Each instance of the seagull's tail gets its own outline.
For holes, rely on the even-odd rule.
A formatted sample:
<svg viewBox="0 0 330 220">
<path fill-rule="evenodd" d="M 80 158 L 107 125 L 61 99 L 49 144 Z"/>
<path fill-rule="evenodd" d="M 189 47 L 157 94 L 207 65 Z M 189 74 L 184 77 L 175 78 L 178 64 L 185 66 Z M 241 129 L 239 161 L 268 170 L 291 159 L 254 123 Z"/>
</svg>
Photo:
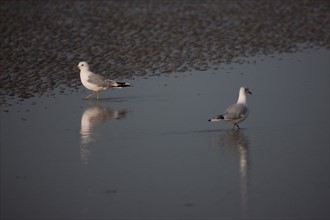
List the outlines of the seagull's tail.
<svg viewBox="0 0 330 220">
<path fill-rule="evenodd" d="M 106 81 L 105 79 L 106 85 L 106 87 L 109 88 L 118 88 L 129 87 L 131 86 L 130 83 L 122 82 L 115 82 L 117 81 L 107 79 Z"/>
<path fill-rule="evenodd" d="M 130 83 L 122 82 L 115 82 L 117 83 L 117 87 L 121 88 L 126 87 L 131 87 L 131 84 Z"/>
<path fill-rule="evenodd" d="M 217 116 L 216 116 L 208 120 L 208 121 L 212 122 L 216 122 L 220 121 L 224 119 L 223 115 L 219 115 Z"/>
</svg>

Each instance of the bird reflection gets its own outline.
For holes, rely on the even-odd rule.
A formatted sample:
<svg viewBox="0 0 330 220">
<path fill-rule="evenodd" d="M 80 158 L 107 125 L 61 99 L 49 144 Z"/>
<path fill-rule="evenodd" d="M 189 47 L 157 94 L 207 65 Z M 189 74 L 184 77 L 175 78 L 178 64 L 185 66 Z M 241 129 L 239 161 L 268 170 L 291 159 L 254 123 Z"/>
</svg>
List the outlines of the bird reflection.
<svg viewBox="0 0 330 220">
<path fill-rule="evenodd" d="M 81 141 L 80 156 L 82 163 L 86 164 L 88 163 L 88 159 L 90 155 L 90 149 L 88 149 L 88 145 L 96 139 L 97 133 L 95 132 L 95 128 L 99 125 L 107 121 L 108 120 L 121 119 L 125 118 L 128 112 L 129 111 L 125 109 L 121 110 L 115 110 L 108 108 L 101 107 L 98 102 L 94 103 L 93 102 L 93 106 L 86 109 L 84 111 L 81 118 L 81 130 L 80 128 Z"/>
<path fill-rule="evenodd" d="M 244 219 L 248 218 L 248 168 L 249 164 L 248 155 L 249 140 L 241 130 L 231 130 L 224 133 L 222 133 L 213 140 L 213 141 L 219 145 L 226 147 L 224 148 L 230 150 L 237 154 L 239 158 L 240 185 L 240 189 L 241 197 L 240 196 L 241 204 L 242 218 Z"/>
</svg>

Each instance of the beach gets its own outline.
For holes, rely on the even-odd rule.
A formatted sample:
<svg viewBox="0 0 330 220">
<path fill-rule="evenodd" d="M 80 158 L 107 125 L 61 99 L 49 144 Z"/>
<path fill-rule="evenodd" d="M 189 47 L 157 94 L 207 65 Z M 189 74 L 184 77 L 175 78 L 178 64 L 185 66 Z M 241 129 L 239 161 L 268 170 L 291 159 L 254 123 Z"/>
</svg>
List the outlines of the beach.
<svg viewBox="0 0 330 220">
<path fill-rule="evenodd" d="M 81 61 L 86 61 L 90 64 L 92 71 L 113 79 L 129 79 L 134 77 L 187 72 L 195 70 L 200 71 L 215 69 L 221 75 L 220 66 L 233 62 L 243 63 L 245 57 L 265 54 L 295 52 L 307 47 L 330 47 L 329 19 L 329 1 L 182 1 L 25 1 L 4 1 L 1 6 L 1 45 L 0 98 L 1 104 L 17 97 L 21 100 L 46 93 L 51 96 L 56 88 L 69 87 L 69 93 L 80 88 L 79 71 L 76 65 Z"/>
<path fill-rule="evenodd" d="M 329 74 L 330 70 L 329 29 L 329 1 L 3 1 L 0 6 L 1 13 L 0 126 L 1 219 L 329 219 L 329 166 Z M 90 92 L 81 83 L 77 66 L 83 59 L 89 63 L 92 71 L 108 78 L 131 83 L 132 87 L 100 91 L 100 99 L 83 100 Z M 239 129 L 223 121 L 210 123 L 209 118 L 223 113 L 228 106 L 236 103 L 240 86 L 247 86 L 253 93 L 246 98 L 250 113 Z"/>
</svg>

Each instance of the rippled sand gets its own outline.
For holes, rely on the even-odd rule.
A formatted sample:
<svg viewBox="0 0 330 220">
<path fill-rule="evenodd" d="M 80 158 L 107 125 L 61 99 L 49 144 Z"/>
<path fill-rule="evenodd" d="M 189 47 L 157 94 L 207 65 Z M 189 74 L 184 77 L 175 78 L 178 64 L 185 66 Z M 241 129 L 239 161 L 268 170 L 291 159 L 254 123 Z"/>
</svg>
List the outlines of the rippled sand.
<svg viewBox="0 0 330 220">
<path fill-rule="evenodd" d="M 329 17 L 330 1 L 318 1 L 185 1 L 180 1 L 10 1 L 2 2 L 0 7 L 1 21 L 0 102 L 4 103 L 11 97 L 18 97 L 22 100 L 54 89 L 64 85 L 74 90 L 80 87 L 79 72 L 76 66 L 79 61 L 84 60 L 89 62 L 93 71 L 115 79 L 196 70 L 218 69 L 219 65 L 232 62 L 245 62 L 243 57 L 261 54 L 270 54 L 276 52 L 295 52 L 303 47 L 330 47 Z"/>
</svg>

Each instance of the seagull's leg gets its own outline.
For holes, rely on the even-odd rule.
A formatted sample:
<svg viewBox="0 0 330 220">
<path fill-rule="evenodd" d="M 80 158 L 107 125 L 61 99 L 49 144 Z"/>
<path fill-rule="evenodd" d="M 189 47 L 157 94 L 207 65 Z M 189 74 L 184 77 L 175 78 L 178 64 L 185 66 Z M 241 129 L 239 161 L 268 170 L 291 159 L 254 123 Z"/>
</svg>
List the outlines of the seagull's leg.
<svg viewBox="0 0 330 220">
<path fill-rule="evenodd" d="M 97 96 L 97 100 L 99 100 L 99 92 L 97 90 L 96 94 Z"/>
<path fill-rule="evenodd" d="M 93 93 L 85 97 L 83 98 L 85 99 L 89 99 L 93 94 L 94 96 L 95 92 L 94 90 Z"/>
<path fill-rule="evenodd" d="M 234 130 L 235 130 L 235 126 L 237 126 L 238 130 L 240 129 L 239 125 L 236 123 L 235 122 L 233 129 Z"/>
</svg>

